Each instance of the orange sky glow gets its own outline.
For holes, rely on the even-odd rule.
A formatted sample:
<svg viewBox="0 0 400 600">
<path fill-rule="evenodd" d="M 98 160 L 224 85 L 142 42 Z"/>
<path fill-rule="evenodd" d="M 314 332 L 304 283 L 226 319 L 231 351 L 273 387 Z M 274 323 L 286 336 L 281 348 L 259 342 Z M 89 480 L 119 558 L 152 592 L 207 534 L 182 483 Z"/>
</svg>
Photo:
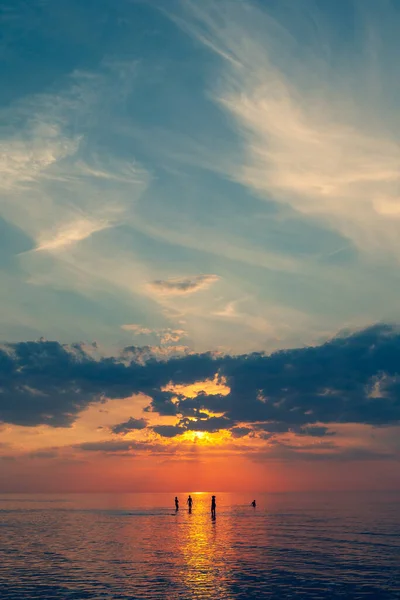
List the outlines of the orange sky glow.
<svg viewBox="0 0 400 600">
<path fill-rule="evenodd" d="M 365 443 L 379 445 L 379 432 L 374 434 L 368 425 L 336 425 L 335 447 L 324 439 L 285 433 L 265 439 L 253 434 L 235 438 L 231 432 L 223 429 L 213 432 L 190 430 L 171 438 L 158 435 L 149 426 L 156 424 L 175 426 L 180 415 L 162 416 L 146 410 L 150 400 L 146 395 L 140 394 L 128 398 L 107 400 L 100 404 L 92 404 L 82 411 L 71 427 L 53 427 L 42 425 L 33 427 L 6 425 L 1 426 L 0 465 L 0 491 L 94 492 L 197 491 L 262 491 L 277 492 L 310 490 L 361 489 L 398 489 L 398 463 L 390 460 L 378 463 L 355 460 L 334 460 L 339 450 L 347 450 Z M 200 393 L 227 395 L 231 391 L 224 380 L 215 378 L 186 385 L 169 385 L 164 389 L 194 399 Z M 123 434 L 113 434 L 110 428 L 132 417 L 146 420 L 148 427 Z M 377 475 L 371 483 L 370 470 L 372 466 Z M 207 416 L 212 417 L 221 414 L 206 411 Z"/>
</svg>

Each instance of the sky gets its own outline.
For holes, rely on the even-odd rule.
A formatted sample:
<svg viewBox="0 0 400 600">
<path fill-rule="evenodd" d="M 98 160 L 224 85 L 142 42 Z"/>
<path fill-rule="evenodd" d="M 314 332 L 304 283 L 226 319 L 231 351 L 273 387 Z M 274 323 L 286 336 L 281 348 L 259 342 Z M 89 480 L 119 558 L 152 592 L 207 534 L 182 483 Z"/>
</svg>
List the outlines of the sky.
<svg viewBox="0 0 400 600">
<path fill-rule="evenodd" d="M 294 490 L 399 489 L 400 428 L 399 357 L 400 345 L 400 183 L 398 42 L 400 0 L 345 0 L 201 0 L 86 0 L 3 0 L 1 8 L 0 99 L 0 492 L 237 490 L 284 491 Z"/>
</svg>

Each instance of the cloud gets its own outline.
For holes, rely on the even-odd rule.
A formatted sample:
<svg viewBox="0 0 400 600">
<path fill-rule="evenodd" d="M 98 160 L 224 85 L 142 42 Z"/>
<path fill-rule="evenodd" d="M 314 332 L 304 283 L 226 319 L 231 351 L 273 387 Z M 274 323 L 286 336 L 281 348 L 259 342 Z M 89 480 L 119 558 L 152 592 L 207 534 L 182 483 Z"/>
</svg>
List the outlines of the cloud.
<svg viewBox="0 0 400 600">
<path fill-rule="evenodd" d="M 285 7 L 262 7 L 254 2 L 205 1 L 201 4 L 188 0 L 181 4 L 181 11 L 172 17 L 177 24 L 211 51 L 218 60 L 218 77 L 212 93 L 213 99 L 226 114 L 242 146 L 242 152 L 220 161 L 209 147 L 209 168 L 221 171 L 266 200 L 274 199 L 284 211 L 289 205 L 299 217 L 317 221 L 350 240 L 361 250 L 371 252 L 381 251 L 398 257 L 400 225 L 399 175 L 398 168 L 400 153 L 396 136 L 397 84 L 393 78 L 391 57 L 397 54 L 399 41 L 393 33 L 399 24 L 400 14 L 390 2 L 379 13 L 372 2 L 354 3 L 355 17 L 361 26 L 346 48 L 346 60 L 342 60 L 343 44 L 343 24 L 340 17 L 318 11 L 313 3 L 307 3 L 302 11 L 285 11 Z"/>
<path fill-rule="evenodd" d="M 228 429 L 232 426 L 233 422 L 229 419 L 223 416 L 217 417 L 212 416 L 208 418 L 192 420 L 190 419 L 185 419 L 181 420 L 180 425 L 184 427 L 187 431 L 197 431 L 213 433 L 213 432 L 217 432 L 223 429 Z"/>
<path fill-rule="evenodd" d="M 163 224 L 159 224 L 153 219 L 149 222 L 138 214 L 132 224 L 135 229 L 153 238 L 172 244 L 196 250 L 219 257 L 224 257 L 229 260 L 253 266 L 255 265 L 266 269 L 294 273 L 301 267 L 304 268 L 304 264 L 300 261 L 298 257 L 285 255 L 254 246 L 243 238 L 239 240 L 237 235 L 228 231 L 223 231 L 219 228 L 216 235 L 215 229 L 196 223 L 188 222 L 182 223 L 174 222 L 174 227 L 165 228 Z"/>
<path fill-rule="evenodd" d="M 365 447 L 342 447 L 329 443 L 314 445 L 299 446 L 280 441 L 265 449 L 256 449 L 249 453 L 250 460 L 263 463 L 266 460 L 276 460 L 280 462 L 285 461 L 328 462 L 333 461 L 337 462 L 380 461 L 398 461 L 399 457 L 398 452 L 394 452 L 389 449 L 377 449 Z"/>
<path fill-rule="evenodd" d="M 171 360 L 173 358 L 187 356 L 194 353 L 187 346 L 179 345 L 169 345 L 167 346 L 160 345 L 156 346 L 129 346 L 123 349 L 120 357 L 124 364 L 130 364 L 131 361 L 144 365 L 150 360 L 167 361 Z"/>
<path fill-rule="evenodd" d="M 186 330 L 180 329 L 166 328 L 152 329 L 136 324 L 125 324 L 120 327 L 125 331 L 129 331 L 136 335 L 144 335 L 149 336 L 153 335 L 159 338 L 161 344 L 173 344 L 179 341 L 183 338 L 187 336 Z"/>
<path fill-rule="evenodd" d="M 128 452 L 134 450 L 149 450 L 151 449 L 156 450 L 157 448 L 147 442 L 143 442 L 130 440 L 104 440 L 96 442 L 86 442 L 76 445 L 75 448 L 88 452 L 96 452 L 113 453 Z"/>
<path fill-rule="evenodd" d="M 95 233 L 99 232 L 112 226 L 112 222 L 91 220 L 90 218 L 84 218 L 67 224 L 63 224 L 58 230 L 54 232 L 50 238 L 39 239 L 36 251 L 55 250 L 63 249 L 68 246 L 83 240 L 89 237 Z"/>
<path fill-rule="evenodd" d="M 307 427 L 303 427 L 298 431 L 296 433 L 307 436 L 318 437 L 332 436 L 336 434 L 334 431 L 329 430 L 329 428 L 322 426 L 305 426 Z"/>
<path fill-rule="evenodd" d="M 185 360 L 194 367 L 187 372 L 184 367 L 182 374 L 172 378 L 179 383 L 188 383 L 194 375 L 206 379 L 216 374 L 211 355 L 196 355 L 194 361 L 190 354 L 179 352 L 179 359 L 169 348 L 161 354 L 155 353 L 149 347 L 142 348 L 128 347 L 115 357 L 98 357 L 91 352 L 86 352 L 84 345 L 76 344 L 72 346 L 42 340 L 37 342 L 24 342 L 4 345 L 0 350 L 0 374 L 2 378 L 2 385 L 0 395 L 0 421 L 27 426 L 43 424 L 55 427 L 69 427 L 81 411 L 93 402 L 101 402 L 106 398 L 126 398 L 139 391 L 151 396 L 155 405 L 160 404 L 160 411 L 166 414 L 175 408 L 170 401 L 173 393 L 160 391 L 171 379 L 170 369 L 181 369 Z"/>
<path fill-rule="evenodd" d="M 160 330 L 159 334 L 160 336 L 160 340 L 162 344 L 168 344 L 175 343 L 181 340 L 182 338 L 188 336 L 184 329 L 172 329 L 168 328 Z"/>
<path fill-rule="evenodd" d="M 244 437 L 248 435 L 253 431 L 251 428 L 247 427 L 232 427 L 230 431 L 231 435 L 235 438 L 239 438 Z"/>
<path fill-rule="evenodd" d="M 234 436 L 247 430 L 268 440 L 271 436 L 290 435 L 317 438 L 333 435 L 339 425 L 356 424 L 377 427 L 399 426 L 400 422 L 400 370 L 398 364 L 400 345 L 399 327 L 386 325 L 377 325 L 366 329 L 340 335 L 321 345 L 277 352 L 270 355 L 257 353 L 234 356 L 211 353 L 166 357 L 161 360 L 150 354 L 140 355 L 127 349 L 119 355 L 104 357 L 86 351 L 84 346 L 69 346 L 46 341 L 6 344 L 0 350 L 0 421 L 23 426 L 47 425 L 51 427 L 69 427 L 87 406 L 109 399 L 129 398 L 137 393 L 149 397 L 147 413 L 152 418 L 151 425 L 156 433 L 165 437 L 173 437 L 188 430 L 213 432 L 223 429 L 232 430 Z M 145 425 L 145 421 L 133 419 L 117 425 L 121 434 L 131 428 Z M 202 391 L 204 381 L 225 381 L 220 394 L 217 388 L 208 393 Z M 157 424 L 157 415 L 175 417 L 178 421 L 173 425 Z"/>
<path fill-rule="evenodd" d="M 153 427 L 153 431 L 163 437 L 172 438 L 184 433 L 185 429 L 179 426 L 167 425 L 159 425 Z"/>
<path fill-rule="evenodd" d="M 124 434 L 129 432 L 133 430 L 141 430 L 147 428 L 147 421 L 142 418 L 139 419 L 130 417 L 126 422 L 123 422 L 113 426 L 111 429 L 112 433 L 119 434 Z"/>
<path fill-rule="evenodd" d="M 205 274 L 183 279 L 155 280 L 149 284 L 149 288 L 157 294 L 166 295 L 181 295 L 190 294 L 206 288 L 220 279 L 216 274 Z"/>
<path fill-rule="evenodd" d="M 50 459 L 51 459 L 55 458 L 59 456 L 57 450 L 58 449 L 50 450 L 52 449 L 45 450 L 39 450 L 32 452 L 28 453 L 29 458 Z"/>
<path fill-rule="evenodd" d="M 131 156 L 129 161 L 109 154 L 95 142 L 102 111 L 115 109 L 122 100 L 114 91 L 120 89 L 123 97 L 133 86 L 135 64 L 103 61 L 96 73 L 76 71 L 64 78 L 62 89 L 50 89 L 44 93 L 30 95 L 2 110 L 0 115 L 8 124 L 0 137 L 0 168 L 2 195 L 1 214 L 6 220 L 23 230 L 34 242 L 35 249 L 41 253 L 57 252 L 59 261 L 63 259 L 62 251 L 78 244 L 96 233 L 121 224 L 129 215 L 133 203 L 147 187 L 149 175 Z"/>
<path fill-rule="evenodd" d="M 1 176 L 0 187 L 3 191 L 22 190 L 26 189 L 27 184 L 36 182 L 43 173 L 54 164 L 68 156 L 73 155 L 78 151 L 80 140 L 78 136 L 67 136 L 63 135 L 61 127 L 58 123 L 46 119 L 44 115 L 41 119 L 37 117 L 28 122 L 23 134 L 18 133 L 0 140 L 0 170 Z"/>
<path fill-rule="evenodd" d="M 136 324 L 125 324 L 121 326 L 122 330 L 133 332 L 134 334 L 141 335 L 150 335 L 156 330 L 144 327 L 140 325 Z"/>
</svg>

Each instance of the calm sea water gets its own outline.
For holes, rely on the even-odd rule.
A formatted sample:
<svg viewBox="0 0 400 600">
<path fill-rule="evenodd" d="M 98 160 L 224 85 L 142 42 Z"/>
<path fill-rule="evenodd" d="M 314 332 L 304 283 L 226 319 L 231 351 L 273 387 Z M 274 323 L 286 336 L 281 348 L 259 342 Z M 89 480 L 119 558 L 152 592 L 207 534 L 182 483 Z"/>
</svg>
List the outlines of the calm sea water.
<svg viewBox="0 0 400 600">
<path fill-rule="evenodd" d="M 253 498 L 223 493 L 217 495 L 217 512 L 215 521 L 210 517 L 210 494 L 194 495 L 194 506 L 190 515 L 185 506 L 186 494 L 180 494 L 181 508 L 177 515 L 173 509 L 173 496 L 163 494 L 30 496 L 24 495 L 0 495 L 0 596 L 2 600 L 19 599 L 188 599 L 248 599 L 277 598 L 337 599 L 400 599 L 400 496 L 395 494 L 378 495 L 336 494 L 281 494 L 259 495 L 257 509 L 248 505 Z"/>
</svg>

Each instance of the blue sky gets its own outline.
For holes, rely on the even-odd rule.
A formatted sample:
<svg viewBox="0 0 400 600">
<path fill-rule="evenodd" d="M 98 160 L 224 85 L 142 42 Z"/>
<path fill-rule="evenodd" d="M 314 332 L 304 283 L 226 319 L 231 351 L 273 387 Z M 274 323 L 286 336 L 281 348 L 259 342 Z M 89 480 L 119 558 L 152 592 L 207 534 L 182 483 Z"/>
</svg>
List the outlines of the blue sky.
<svg viewBox="0 0 400 600">
<path fill-rule="evenodd" d="M 400 184 L 398 42 L 400 1 L 302 0 L 130 0 L 6 0 L 1 6 L 0 119 L 0 491 L 137 489 L 256 489 L 260 482 L 268 489 L 371 489 L 398 489 L 399 431 Z"/>
<path fill-rule="evenodd" d="M 399 320 L 400 183 L 399 178 L 399 86 L 396 70 L 400 2 L 308 1 L 294 2 L 195 1 L 169 2 L 32 0 L 2 3 L 1 87 L 0 200 L 1 339 L 10 342 L 43 337 L 64 342 L 95 341 L 107 351 L 129 345 L 147 345 L 180 350 L 183 345 L 197 351 L 246 352 L 300 346 L 324 341 L 343 329 L 354 330 L 379 321 Z"/>
</svg>

